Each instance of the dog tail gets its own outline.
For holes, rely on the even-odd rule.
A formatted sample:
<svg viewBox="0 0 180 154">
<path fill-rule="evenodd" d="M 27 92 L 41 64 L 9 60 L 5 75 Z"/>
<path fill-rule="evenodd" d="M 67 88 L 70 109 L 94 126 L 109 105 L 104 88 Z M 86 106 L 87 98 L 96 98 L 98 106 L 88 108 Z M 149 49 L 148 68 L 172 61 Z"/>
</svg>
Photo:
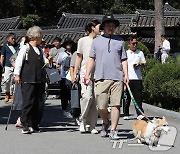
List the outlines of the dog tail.
<svg viewBox="0 0 180 154">
<path fill-rule="evenodd" d="M 141 131 L 140 130 L 138 131 L 133 130 L 133 131 L 135 137 L 129 140 L 132 141 L 137 139 L 141 139 Z"/>
</svg>

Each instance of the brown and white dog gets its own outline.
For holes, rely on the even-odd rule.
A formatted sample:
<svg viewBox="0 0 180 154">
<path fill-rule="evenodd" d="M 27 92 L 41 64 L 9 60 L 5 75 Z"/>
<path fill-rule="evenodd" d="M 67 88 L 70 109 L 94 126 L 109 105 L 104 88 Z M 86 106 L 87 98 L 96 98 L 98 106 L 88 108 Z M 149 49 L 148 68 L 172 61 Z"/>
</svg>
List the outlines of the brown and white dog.
<svg viewBox="0 0 180 154">
<path fill-rule="evenodd" d="M 169 130 L 168 124 L 165 117 L 164 118 L 164 115 L 162 119 L 158 118 L 153 118 L 153 120 L 149 121 L 140 120 L 136 120 L 133 125 L 133 131 L 135 138 L 132 140 L 137 139 L 138 139 L 138 143 L 142 143 L 143 139 L 147 144 L 152 145 L 158 146 L 157 145 L 162 132 L 163 131 L 167 133 Z"/>
</svg>

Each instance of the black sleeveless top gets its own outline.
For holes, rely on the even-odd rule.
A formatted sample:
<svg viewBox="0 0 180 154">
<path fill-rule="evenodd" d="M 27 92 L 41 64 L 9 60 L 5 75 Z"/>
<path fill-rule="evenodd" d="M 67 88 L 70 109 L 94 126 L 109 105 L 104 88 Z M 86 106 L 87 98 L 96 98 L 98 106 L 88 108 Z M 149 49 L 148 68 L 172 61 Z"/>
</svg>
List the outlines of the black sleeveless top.
<svg viewBox="0 0 180 154">
<path fill-rule="evenodd" d="M 44 65 L 43 54 L 40 50 L 40 55 L 39 55 L 36 53 L 31 45 L 28 46 L 30 46 L 30 50 L 27 53 L 27 59 L 26 57 L 23 63 L 20 76 L 23 83 L 45 83 L 46 77 L 45 69 L 43 67 Z"/>
</svg>

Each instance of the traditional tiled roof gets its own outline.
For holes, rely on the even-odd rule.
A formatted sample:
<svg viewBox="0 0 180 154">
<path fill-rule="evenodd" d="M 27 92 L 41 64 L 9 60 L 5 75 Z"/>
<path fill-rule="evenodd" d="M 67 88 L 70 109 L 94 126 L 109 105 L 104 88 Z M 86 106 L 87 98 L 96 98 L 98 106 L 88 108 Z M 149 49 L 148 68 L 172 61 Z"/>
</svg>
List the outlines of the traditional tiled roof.
<svg viewBox="0 0 180 154">
<path fill-rule="evenodd" d="M 132 27 L 154 27 L 154 18 L 155 16 L 154 11 L 148 10 L 137 10 L 136 13 L 137 18 L 136 19 L 138 20 L 134 20 L 134 21 L 131 26 Z M 164 21 L 165 27 L 173 27 L 180 26 L 180 11 L 178 10 L 177 10 L 171 6 L 167 3 L 164 6 Z"/>
<path fill-rule="evenodd" d="M 77 42 L 79 38 L 84 36 L 85 34 L 84 28 L 85 26 L 90 20 L 95 19 L 101 21 L 104 15 L 92 14 L 79 14 L 63 13 L 57 25 L 58 26 L 48 27 L 42 27 L 44 36 L 43 38 L 48 44 L 52 43 L 53 39 L 58 36 L 62 38 L 63 39 L 67 37 L 71 37 L 75 42 Z M 114 14 L 114 17 L 119 20 L 120 24 L 120 26 L 116 29 L 116 33 L 122 35 L 125 37 L 133 33 L 132 30 L 135 30 L 132 28 L 140 28 L 147 27 L 154 28 L 154 11 L 148 10 L 137 10 L 135 14 Z M 20 21 L 20 17 L 16 17 L 3 19 L 0 19 L 0 44 L 5 43 L 6 39 L 8 33 L 14 31 L 17 37 L 17 42 L 19 42 L 21 37 L 25 35 L 26 34 L 26 30 L 20 29 L 18 29 L 21 23 Z M 172 7 L 167 3 L 164 6 L 164 14 L 165 26 L 168 27 L 176 27 L 180 25 L 180 11 Z M 142 38 L 142 42 L 144 42 L 148 44 L 154 44 L 154 39 L 152 38 Z"/>
<path fill-rule="evenodd" d="M 6 31 L 11 29 L 15 29 L 19 28 L 20 24 L 21 24 L 20 17 L 21 16 L 17 16 L 17 17 L 8 18 L 2 19 L 0 19 L 0 31 Z"/>
<path fill-rule="evenodd" d="M 95 19 L 99 20 L 100 21 L 103 19 L 101 18 L 105 15 L 93 14 L 79 14 L 63 13 L 62 16 L 59 21 L 57 26 L 59 29 L 66 28 L 72 28 L 79 27 L 84 28 L 85 26 L 90 20 Z M 120 25 L 117 29 L 117 33 L 122 35 L 126 35 L 131 34 L 130 25 L 132 19 L 134 19 L 135 15 L 135 14 L 114 14 L 114 17 L 119 20 L 120 24 Z"/>
<path fill-rule="evenodd" d="M 59 37 L 63 39 L 67 38 L 65 37 L 69 37 L 75 42 L 77 42 L 79 39 L 80 38 L 84 36 L 85 34 L 84 30 L 80 28 L 75 28 L 73 29 L 46 29 L 42 31 L 43 35 L 43 40 L 47 41 L 46 42 L 46 43 L 51 44 L 55 37 Z M 26 33 L 27 31 L 23 29 L 19 30 L 13 30 L 13 31 L 16 35 L 16 42 L 19 43 L 21 38 L 26 35 Z M 13 32 L 11 31 L 2 31 L 0 37 L 0 45 L 5 43 L 6 41 L 7 36 L 9 32 Z"/>
</svg>

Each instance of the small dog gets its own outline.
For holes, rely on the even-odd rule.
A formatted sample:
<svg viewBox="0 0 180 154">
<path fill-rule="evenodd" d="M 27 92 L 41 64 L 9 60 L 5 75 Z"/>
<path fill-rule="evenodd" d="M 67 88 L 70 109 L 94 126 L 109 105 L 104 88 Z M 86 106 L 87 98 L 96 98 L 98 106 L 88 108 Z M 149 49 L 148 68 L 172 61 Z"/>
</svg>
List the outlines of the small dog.
<svg viewBox="0 0 180 154">
<path fill-rule="evenodd" d="M 158 118 L 159 119 L 153 118 L 153 120 L 149 121 L 145 122 L 147 121 L 141 120 L 136 120 L 133 125 L 133 131 L 135 138 L 132 140 L 137 139 L 138 143 L 142 143 L 142 139 L 143 140 L 149 145 L 153 145 L 157 146 L 159 139 L 162 133 L 162 131 L 166 132 L 170 131 L 169 130 L 168 124 L 165 117 L 164 118 L 164 115 L 162 119 Z"/>
</svg>

